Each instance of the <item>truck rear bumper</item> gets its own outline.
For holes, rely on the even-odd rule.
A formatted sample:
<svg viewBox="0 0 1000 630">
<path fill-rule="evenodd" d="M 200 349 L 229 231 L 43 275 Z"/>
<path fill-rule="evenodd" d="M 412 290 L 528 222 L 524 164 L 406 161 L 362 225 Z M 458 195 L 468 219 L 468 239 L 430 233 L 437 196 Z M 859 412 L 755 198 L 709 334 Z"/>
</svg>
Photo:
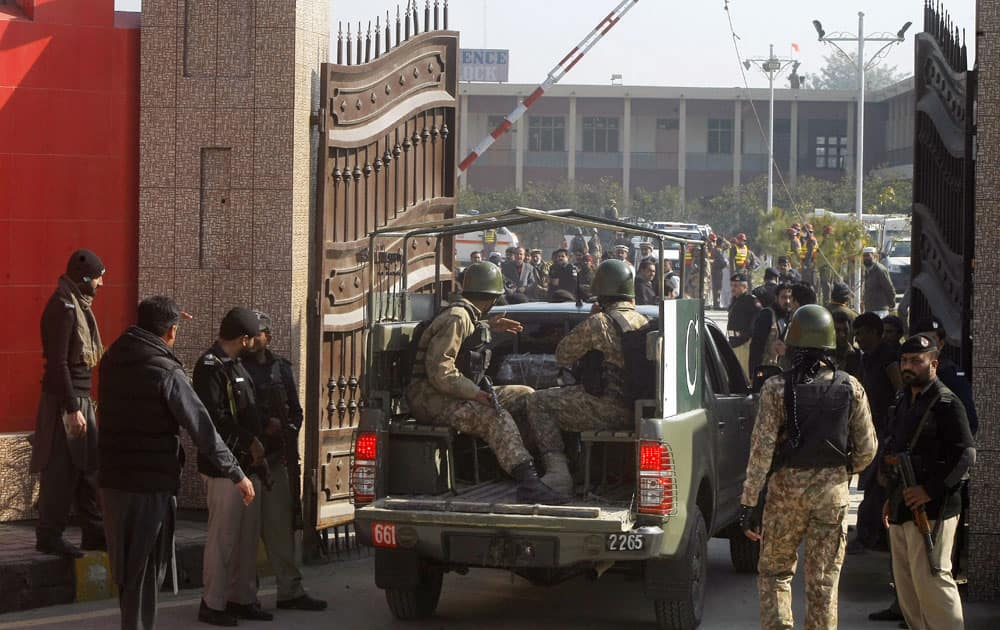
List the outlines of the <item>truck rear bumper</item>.
<svg viewBox="0 0 1000 630">
<path fill-rule="evenodd" d="M 661 556 L 665 532 L 658 526 L 635 527 L 633 523 L 614 518 L 582 518 L 520 514 L 490 514 L 487 520 L 483 514 L 385 509 L 376 504 L 356 511 L 356 529 L 359 542 L 372 547 L 412 552 L 418 557 L 440 563 L 461 566 L 501 568 L 562 568 L 611 561 L 637 561 Z"/>
</svg>

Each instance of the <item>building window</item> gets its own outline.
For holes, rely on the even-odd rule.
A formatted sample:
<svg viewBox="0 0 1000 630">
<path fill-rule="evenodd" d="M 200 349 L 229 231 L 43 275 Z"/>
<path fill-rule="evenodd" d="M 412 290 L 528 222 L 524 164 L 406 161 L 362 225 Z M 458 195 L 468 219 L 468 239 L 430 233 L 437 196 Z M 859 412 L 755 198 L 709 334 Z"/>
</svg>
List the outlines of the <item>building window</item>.
<svg viewBox="0 0 1000 630">
<path fill-rule="evenodd" d="M 553 151 L 560 152 L 565 151 L 565 119 L 560 116 L 532 116 L 529 120 L 529 151 Z"/>
<path fill-rule="evenodd" d="M 815 137 L 815 164 L 817 169 L 836 169 L 843 170 L 845 166 L 848 138 L 845 136 L 824 136 Z"/>
<path fill-rule="evenodd" d="M 734 121 L 731 119 L 708 119 L 708 154 L 733 154 L 733 142 L 734 134 L 733 129 Z"/>
<path fill-rule="evenodd" d="M 791 130 L 791 119 L 785 119 L 777 118 L 774 122 L 774 133 L 777 135 L 786 135 L 790 134 Z"/>
<path fill-rule="evenodd" d="M 656 128 L 659 130 L 679 130 L 679 119 L 673 118 L 657 118 Z"/>
<path fill-rule="evenodd" d="M 617 118 L 601 117 L 583 117 L 583 152 L 618 153 L 618 139 L 619 134 Z"/>
</svg>

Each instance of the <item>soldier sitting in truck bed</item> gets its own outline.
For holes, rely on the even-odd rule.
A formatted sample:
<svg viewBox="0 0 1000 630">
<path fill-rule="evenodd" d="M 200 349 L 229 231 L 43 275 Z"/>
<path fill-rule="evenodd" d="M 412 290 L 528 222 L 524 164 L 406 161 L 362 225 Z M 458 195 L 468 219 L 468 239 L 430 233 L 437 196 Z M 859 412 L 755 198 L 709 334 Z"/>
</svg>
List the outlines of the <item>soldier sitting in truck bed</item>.
<svg viewBox="0 0 1000 630">
<path fill-rule="evenodd" d="M 627 263 L 619 260 L 608 260 L 601 263 L 595 274 L 592 289 L 597 299 L 596 312 L 578 325 L 559 342 L 554 354 L 559 365 L 570 366 L 581 360 L 580 385 L 536 391 L 528 398 L 528 424 L 535 433 L 539 450 L 543 456 L 546 472 L 543 482 L 560 492 L 569 492 L 573 489 L 560 430 L 579 431 L 632 427 L 634 422 L 632 406 L 625 393 L 625 363 L 621 330 L 636 330 L 647 324 L 647 318 L 635 310 L 635 284 L 633 271 Z"/>
<path fill-rule="evenodd" d="M 517 481 L 517 499 L 519 503 L 563 504 L 568 499 L 542 483 L 536 472 L 532 458 L 525 446 L 511 413 L 523 414 L 525 397 L 534 391 L 529 387 L 516 385 L 493 388 L 484 378 L 489 362 L 490 330 L 518 333 L 522 328 L 521 323 L 499 316 L 486 321 L 482 319 L 504 291 L 502 271 L 490 262 L 469 265 L 463 276 L 462 296 L 441 311 L 418 338 L 414 357 L 412 379 L 406 391 L 410 412 L 420 422 L 447 425 L 468 435 L 482 438 L 494 452 L 501 468 Z"/>
</svg>

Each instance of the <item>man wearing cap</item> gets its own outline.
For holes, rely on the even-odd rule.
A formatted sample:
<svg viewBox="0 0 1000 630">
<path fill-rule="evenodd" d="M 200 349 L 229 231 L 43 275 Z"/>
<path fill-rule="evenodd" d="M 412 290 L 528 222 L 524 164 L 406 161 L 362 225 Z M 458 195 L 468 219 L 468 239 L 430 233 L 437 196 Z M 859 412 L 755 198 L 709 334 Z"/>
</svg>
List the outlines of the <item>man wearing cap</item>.
<svg viewBox="0 0 1000 630">
<path fill-rule="evenodd" d="M 302 586 L 302 576 L 295 564 L 293 530 L 303 530 L 303 520 L 301 500 L 301 474 L 298 444 L 303 415 L 290 361 L 271 350 L 271 319 L 258 309 L 259 331 L 253 350 L 242 364 L 251 377 L 264 424 L 262 441 L 271 474 L 272 485 L 261 492 L 261 537 L 276 578 L 278 608 L 318 611 L 326 609 L 326 602 L 310 597 Z"/>
<path fill-rule="evenodd" d="M 625 263 L 634 270 L 632 263 L 628 259 L 630 249 L 628 245 L 620 243 L 614 246 L 614 258 Z"/>
<path fill-rule="evenodd" d="M 653 258 L 653 244 L 647 241 L 643 241 L 639 243 L 639 259 L 641 260 L 647 258 Z"/>
<path fill-rule="evenodd" d="M 143 300 L 138 306 L 137 325 L 129 327 L 110 347 L 100 363 L 99 389 L 101 438 L 98 476 L 107 534 L 109 565 L 118 592 L 122 630 L 155 627 L 157 595 L 173 556 L 176 500 L 184 460 L 179 438 L 182 425 L 200 452 L 233 485 L 245 506 L 254 500 L 254 486 L 215 429 L 209 413 L 193 389 L 180 361 L 172 352 L 182 318 L 189 318 L 170 297 L 154 296 Z"/>
<path fill-rule="evenodd" d="M 256 556 L 260 530 L 260 501 L 246 505 L 225 472 L 199 452 L 198 469 L 206 483 L 209 518 L 203 565 L 204 592 L 198 615 L 199 620 L 214 625 L 235 626 L 238 619 L 271 620 L 273 615 L 261 609 L 257 596 Z M 253 350 L 259 331 L 259 320 L 254 311 L 236 306 L 222 319 L 216 343 L 198 359 L 193 371 L 193 387 L 207 409 L 218 432 L 252 482 L 255 495 L 260 495 L 267 464 L 261 438 L 263 429 L 252 380 L 240 357 Z"/>
<path fill-rule="evenodd" d="M 569 263 L 569 254 L 567 250 L 561 248 L 554 251 L 552 255 L 552 263 L 549 270 L 548 299 L 553 302 L 553 297 L 557 292 L 562 291 L 567 292 L 575 301 L 578 287 L 578 270 L 575 265 Z"/>
<path fill-rule="evenodd" d="M 813 233 L 813 225 L 808 223 L 803 226 L 803 231 L 800 241 L 799 249 L 797 253 L 801 271 L 802 281 L 811 286 L 815 285 L 815 261 L 817 253 L 818 242 Z"/>
<path fill-rule="evenodd" d="M 747 236 L 743 233 L 738 233 L 732 246 L 729 257 L 729 261 L 733 274 L 743 274 L 746 278 L 747 286 L 752 289 L 752 280 L 751 275 L 753 270 L 757 265 L 756 258 L 747 243 Z"/>
<path fill-rule="evenodd" d="M 535 248 L 530 250 L 530 261 L 537 273 L 537 280 L 532 297 L 543 300 L 547 297 L 549 282 L 549 274 L 551 266 L 551 262 L 543 260 L 543 253 L 541 249 Z"/>
<path fill-rule="evenodd" d="M 793 284 L 801 282 L 801 276 L 797 270 L 792 266 L 792 258 L 786 255 L 778 256 L 777 263 L 777 267 L 779 274 L 779 282 Z"/>
<path fill-rule="evenodd" d="M 98 431 L 90 393 L 92 372 L 100 360 L 104 350 L 92 304 L 98 288 L 102 286 L 105 269 L 99 257 L 91 250 L 81 249 L 72 254 L 53 294 L 46 305 L 41 318 L 41 338 L 45 364 L 29 471 L 39 473 L 38 522 L 36 529 L 36 550 L 45 553 L 74 558 L 83 556 L 81 550 L 63 538 L 71 507 L 75 506 L 82 530 L 82 549 L 87 550 L 105 549 L 105 536 L 97 499 Z"/>
<path fill-rule="evenodd" d="M 755 298 L 749 293 L 747 279 L 744 274 L 737 273 L 731 276 L 731 291 L 733 300 L 729 309 L 727 326 L 729 342 L 748 380 L 749 380 L 749 365 L 750 345 L 754 324 L 760 308 Z"/>
<path fill-rule="evenodd" d="M 783 364 L 785 352 L 784 340 L 793 311 L 792 306 L 793 297 L 792 286 L 787 284 L 782 284 L 777 286 L 774 299 L 769 308 L 762 310 L 754 322 L 754 326 L 749 348 L 748 366 L 751 373 L 761 366 L 778 366 L 785 367 Z"/>
<path fill-rule="evenodd" d="M 875 247 L 865 247 L 863 251 L 863 264 L 865 269 L 863 275 L 862 310 L 865 312 L 872 311 L 883 317 L 895 308 L 895 290 L 889 273 L 885 266 L 878 262 L 877 253 Z"/>
<path fill-rule="evenodd" d="M 849 306 L 850 294 L 850 290 L 847 284 L 842 282 L 835 282 L 830 293 L 830 301 L 825 307 L 834 315 L 841 313 L 848 317 L 852 323 L 858 317 L 858 313 Z"/>
<path fill-rule="evenodd" d="M 960 400 L 937 378 L 938 346 L 934 335 L 913 335 L 902 345 L 900 361 L 904 386 L 897 397 L 891 422 L 892 428 L 880 469 L 889 497 L 883 509 L 883 522 L 888 529 L 892 553 L 893 575 L 900 607 L 910 629 L 962 628 L 964 623 L 961 599 L 951 572 L 951 559 L 961 502 L 959 490 L 976 460 L 976 451 L 964 408 Z M 907 487 L 889 457 L 904 452 L 911 457 L 916 485 Z M 913 515 L 922 510 L 930 523 L 933 548 L 929 551 Z"/>
</svg>

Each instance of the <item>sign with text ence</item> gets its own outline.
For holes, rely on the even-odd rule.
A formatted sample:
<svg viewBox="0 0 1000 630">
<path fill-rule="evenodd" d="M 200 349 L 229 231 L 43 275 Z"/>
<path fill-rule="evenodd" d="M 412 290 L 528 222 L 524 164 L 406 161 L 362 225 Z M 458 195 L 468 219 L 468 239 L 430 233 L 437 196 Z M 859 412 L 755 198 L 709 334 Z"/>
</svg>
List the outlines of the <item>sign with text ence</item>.
<svg viewBox="0 0 1000 630">
<path fill-rule="evenodd" d="M 508 82 L 509 57 L 509 50 L 503 49 L 461 49 L 460 54 L 460 65 L 459 80 L 471 82 Z"/>
</svg>

